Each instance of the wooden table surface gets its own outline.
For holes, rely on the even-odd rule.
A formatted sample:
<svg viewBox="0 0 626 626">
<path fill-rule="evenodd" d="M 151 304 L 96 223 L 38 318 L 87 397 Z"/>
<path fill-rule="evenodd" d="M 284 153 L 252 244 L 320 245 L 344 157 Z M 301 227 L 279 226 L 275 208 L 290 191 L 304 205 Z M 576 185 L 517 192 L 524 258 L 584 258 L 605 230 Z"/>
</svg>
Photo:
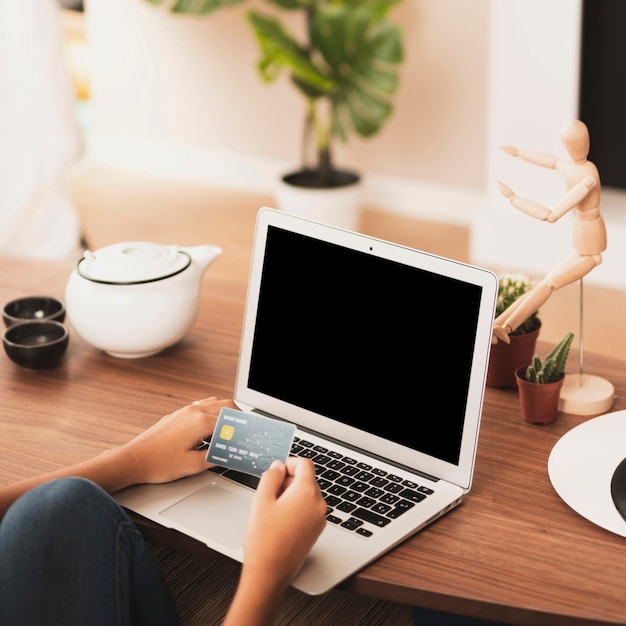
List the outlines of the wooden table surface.
<svg viewBox="0 0 626 626">
<path fill-rule="evenodd" d="M 344 583 L 345 590 L 404 603 L 517 624 L 626 624 L 626 540 L 592 524 L 571 510 L 553 490 L 547 472 L 548 454 L 561 436 L 586 418 L 562 414 L 554 424 L 540 427 L 522 423 L 516 391 L 487 389 L 473 487 L 463 505 L 410 539 Z M 230 397 L 233 390 L 246 285 L 248 256 L 253 227 L 253 213 L 227 216 L 237 224 L 237 238 L 204 274 L 201 310 L 193 328 L 181 343 L 147 359 L 127 360 L 111 357 L 86 344 L 71 330 L 69 349 L 62 365 L 50 371 L 32 371 L 15 366 L 4 354 L 0 355 L 0 439 L 3 449 L 0 459 L 0 482 L 6 483 L 78 461 L 123 442 L 149 426 L 161 416 L 197 398 L 212 395 Z M 45 294 L 63 298 L 65 284 L 74 263 L 0 257 L 0 302 L 26 295 Z M 613 410 L 626 409 L 626 373 L 624 361 L 586 353 L 586 371 L 607 378 L 614 384 L 618 394 Z M 160 541 L 214 557 L 205 547 L 176 533 L 147 527 L 146 533 Z M 577 357 L 573 352 L 569 362 L 575 365 Z M 222 243 L 212 238 L 205 243 Z"/>
</svg>

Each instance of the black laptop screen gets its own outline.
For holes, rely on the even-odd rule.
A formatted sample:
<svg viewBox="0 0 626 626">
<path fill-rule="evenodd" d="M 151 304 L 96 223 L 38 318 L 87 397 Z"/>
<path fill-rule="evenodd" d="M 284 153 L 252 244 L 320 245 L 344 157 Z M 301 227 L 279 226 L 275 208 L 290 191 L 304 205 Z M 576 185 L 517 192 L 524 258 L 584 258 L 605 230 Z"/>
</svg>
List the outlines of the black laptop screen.
<svg viewBox="0 0 626 626">
<path fill-rule="evenodd" d="M 458 464 L 481 292 L 480 287 L 397 262 L 270 226 L 262 275 L 248 386 L 256 390 L 454 464 Z"/>
</svg>

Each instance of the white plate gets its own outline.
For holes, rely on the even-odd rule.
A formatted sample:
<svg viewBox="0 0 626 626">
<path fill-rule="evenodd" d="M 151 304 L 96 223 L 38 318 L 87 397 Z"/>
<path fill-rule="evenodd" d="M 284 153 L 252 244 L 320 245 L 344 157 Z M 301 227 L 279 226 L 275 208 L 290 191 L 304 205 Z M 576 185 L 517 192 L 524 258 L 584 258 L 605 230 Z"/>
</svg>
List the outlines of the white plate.
<svg viewBox="0 0 626 626">
<path fill-rule="evenodd" d="M 622 536 L 626 537 L 626 522 L 621 516 L 613 503 L 610 487 L 612 477 L 618 465 L 626 456 L 626 409 L 602 415 L 584 422 L 563 435 L 553 448 L 548 461 L 548 470 L 550 479 L 557 493 L 572 509 L 587 519 L 605 529 Z"/>
</svg>

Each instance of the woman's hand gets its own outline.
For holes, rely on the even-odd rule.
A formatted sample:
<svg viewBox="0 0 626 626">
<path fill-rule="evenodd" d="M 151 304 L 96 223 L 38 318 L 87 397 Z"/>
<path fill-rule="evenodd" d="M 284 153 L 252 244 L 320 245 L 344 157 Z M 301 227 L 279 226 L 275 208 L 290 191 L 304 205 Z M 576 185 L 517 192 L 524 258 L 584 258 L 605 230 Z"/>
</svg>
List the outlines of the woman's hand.
<svg viewBox="0 0 626 626">
<path fill-rule="evenodd" d="M 205 470 L 210 466 L 205 460 L 207 450 L 198 450 L 198 446 L 204 438 L 212 435 L 220 409 L 224 407 L 237 408 L 231 400 L 219 400 L 214 396 L 186 406 L 166 416 L 126 444 L 107 450 L 88 460 L 12 484 L 0 486 L 0 520 L 12 503 L 25 492 L 42 483 L 58 478 L 70 476 L 80 476 L 91 480 L 110 493 L 135 484 L 167 482 Z"/>
<path fill-rule="evenodd" d="M 231 400 L 221 400 L 215 397 L 210 397 L 183 407 L 164 417 L 148 429 L 123 446 L 124 451 L 129 453 L 135 461 L 137 473 L 135 483 L 155 483 L 168 482 L 189 475 L 195 474 L 210 467 L 205 460 L 207 450 L 198 450 L 198 446 L 202 443 L 203 439 L 212 435 L 220 410 L 224 407 L 237 408 Z"/>
<path fill-rule="evenodd" d="M 245 552 L 244 563 L 257 570 L 266 570 L 267 576 L 276 576 L 278 572 L 290 583 L 299 571 L 306 557 L 325 526 L 325 518 L 327 507 L 315 478 L 315 467 L 309 459 L 289 457 L 285 465 L 276 460 L 263 475 L 258 485 L 246 531 L 244 548 Z"/>
<path fill-rule="evenodd" d="M 261 478 L 253 501 L 244 541 L 244 561 L 239 586 L 224 625 L 245 623 L 249 626 L 272 623 L 286 589 L 301 568 L 306 557 L 324 528 L 327 507 L 315 478 L 315 467 L 309 459 L 290 457 L 285 464 L 275 461 Z"/>
</svg>

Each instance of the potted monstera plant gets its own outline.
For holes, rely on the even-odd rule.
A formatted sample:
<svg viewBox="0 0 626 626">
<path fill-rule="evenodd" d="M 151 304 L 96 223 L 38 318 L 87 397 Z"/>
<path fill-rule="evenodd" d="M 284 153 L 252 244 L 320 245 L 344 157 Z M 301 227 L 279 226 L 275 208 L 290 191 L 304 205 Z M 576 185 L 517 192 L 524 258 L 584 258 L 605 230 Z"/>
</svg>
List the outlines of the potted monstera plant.
<svg viewBox="0 0 626 626">
<path fill-rule="evenodd" d="M 369 138 L 377 133 L 393 112 L 392 98 L 398 87 L 398 66 L 404 61 L 401 29 L 389 20 L 390 11 L 402 0 L 264 0 L 273 8 L 272 13 L 250 8 L 246 13 L 260 51 L 257 69 L 263 81 L 273 82 L 285 73 L 303 98 L 304 115 L 300 167 L 283 175 L 276 193 L 276 202 L 296 212 L 298 200 L 291 191 L 308 190 L 302 212 L 312 217 L 348 226 L 355 220 L 361 176 L 358 171 L 342 169 L 335 163 L 333 149 L 336 141 L 346 141 L 351 134 Z M 173 4 L 164 0 L 146 0 L 154 4 L 167 4 L 172 12 L 200 15 L 238 4 L 246 0 L 176 0 Z M 301 13 L 305 26 L 297 35 L 276 17 L 276 8 L 292 13 Z M 340 212 L 343 205 L 346 216 L 330 215 L 328 211 Z M 355 189 L 358 193 L 350 206 L 348 201 Z M 326 195 L 332 190 L 337 191 L 338 197 Z M 322 211 L 319 215 L 309 214 L 315 210 Z"/>
<path fill-rule="evenodd" d="M 533 355 L 541 325 L 537 310 L 535 311 L 516 329 L 509 336 L 509 344 L 501 341 L 492 344 L 486 382 L 487 386 L 495 388 L 507 387 L 516 388 L 515 370 L 519 366 L 529 362 Z M 529 277 L 520 273 L 504 273 L 499 276 L 499 283 L 495 314 L 496 318 L 509 308 L 517 299 L 532 288 L 533 284 Z"/>
</svg>

